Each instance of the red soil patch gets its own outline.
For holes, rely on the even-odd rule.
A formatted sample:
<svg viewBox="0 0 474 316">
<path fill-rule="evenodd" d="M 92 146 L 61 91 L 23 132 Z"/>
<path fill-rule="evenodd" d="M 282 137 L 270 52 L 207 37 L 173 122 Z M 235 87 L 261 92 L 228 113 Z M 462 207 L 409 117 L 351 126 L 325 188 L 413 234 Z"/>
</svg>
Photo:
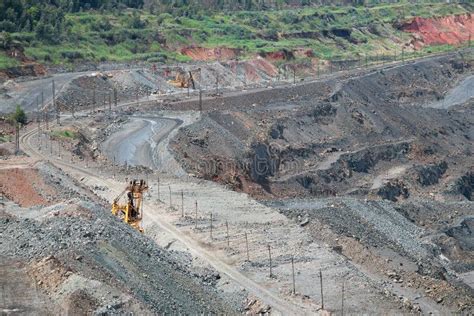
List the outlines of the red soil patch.
<svg viewBox="0 0 474 316">
<path fill-rule="evenodd" d="M 24 207 L 30 207 L 36 205 L 48 205 L 51 203 L 43 197 L 48 196 L 54 196 L 55 192 L 54 188 L 44 182 L 41 176 L 36 169 L 26 168 L 12 168 L 10 169 L 6 169 L 0 170 L 0 193 L 7 198 Z"/>
<path fill-rule="evenodd" d="M 301 49 L 297 49 L 293 52 L 295 57 L 301 57 L 299 58 L 310 57 L 308 58 L 314 57 L 314 53 L 312 49 L 311 49 L 299 48 Z"/>
<path fill-rule="evenodd" d="M 221 47 L 209 49 L 210 48 L 196 47 L 186 47 L 181 49 L 181 53 L 195 60 L 201 61 L 216 60 L 227 60 L 236 58 L 239 54 L 239 50 L 230 48 Z"/>
<path fill-rule="evenodd" d="M 406 23 L 402 26 L 402 30 L 413 34 L 414 38 L 412 43 L 416 49 L 426 45 L 439 44 L 444 44 L 457 45 L 467 41 L 471 38 L 474 38 L 474 13 L 471 14 L 459 15 L 436 18 L 424 18 L 416 17 L 411 21 Z"/>
<path fill-rule="evenodd" d="M 287 60 L 289 56 L 288 57 L 288 52 L 280 51 L 276 51 L 274 52 L 270 52 L 263 54 L 262 58 L 263 57 L 266 59 L 273 61 L 278 61 Z"/>
</svg>

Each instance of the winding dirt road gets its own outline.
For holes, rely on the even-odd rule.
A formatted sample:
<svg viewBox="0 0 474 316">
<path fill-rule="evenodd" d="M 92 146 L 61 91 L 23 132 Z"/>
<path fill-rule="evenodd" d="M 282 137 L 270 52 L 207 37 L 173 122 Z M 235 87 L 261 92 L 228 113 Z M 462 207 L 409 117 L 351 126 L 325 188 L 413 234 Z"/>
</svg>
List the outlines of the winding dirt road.
<svg viewBox="0 0 474 316">
<path fill-rule="evenodd" d="M 157 225 L 159 229 L 168 234 L 188 248 L 189 252 L 195 256 L 200 258 L 209 264 L 220 273 L 226 275 L 231 279 L 267 304 L 271 306 L 273 311 L 286 315 L 303 315 L 309 313 L 304 307 L 288 302 L 269 290 L 264 286 L 258 284 L 225 262 L 214 253 L 203 247 L 199 242 L 184 234 L 172 224 L 168 222 L 161 216 L 157 213 L 150 211 L 147 214 L 147 221 Z M 23 150 L 33 158 L 48 161 L 77 179 L 87 178 L 87 182 L 100 186 L 108 187 L 109 198 L 112 199 L 121 193 L 123 184 L 97 175 L 97 172 L 81 167 L 76 164 L 66 162 L 62 160 L 51 157 L 42 153 L 32 145 L 32 139 L 37 133 L 37 129 L 33 128 L 21 136 L 20 140 Z M 145 202 L 144 205 L 149 211 L 153 209 L 149 203 Z"/>
</svg>

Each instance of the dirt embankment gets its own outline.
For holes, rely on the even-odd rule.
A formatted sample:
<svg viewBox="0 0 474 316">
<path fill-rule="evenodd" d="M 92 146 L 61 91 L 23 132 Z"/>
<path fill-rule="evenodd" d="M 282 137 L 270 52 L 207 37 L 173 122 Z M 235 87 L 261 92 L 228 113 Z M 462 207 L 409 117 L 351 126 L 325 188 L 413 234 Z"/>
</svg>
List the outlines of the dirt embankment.
<svg viewBox="0 0 474 316">
<path fill-rule="evenodd" d="M 23 49 L 18 47 L 14 47 L 5 51 L 6 55 L 19 61 L 21 65 L 1 70 L 0 71 L 0 82 L 3 79 L 12 79 L 20 77 L 31 77 L 44 76 L 47 72 L 46 68 L 42 65 L 35 62 L 27 57 L 24 53 Z"/>
<path fill-rule="evenodd" d="M 402 26 L 402 30 L 413 34 L 413 38 L 412 42 L 415 48 L 420 48 L 424 46 L 436 44 L 441 44 L 458 45 L 470 40 L 474 37 L 474 13 L 471 14 L 459 15 L 436 18 L 426 18 L 416 17 L 411 21 L 406 23 Z"/>
<path fill-rule="evenodd" d="M 0 200 L 0 229 L 2 236 L 0 247 L 0 283 L 2 290 L 2 310 L 27 310 L 29 314 L 119 314 L 130 313 L 142 315 L 161 314 L 235 314 L 238 308 L 225 301 L 214 287 L 219 274 L 212 272 L 198 272 L 191 269 L 189 258 L 177 252 L 172 253 L 159 247 L 151 240 L 118 219 L 112 216 L 102 200 L 57 169 L 48 164 L 40 164 L 37 169 L 12 170 L 10 178 L 5 178 L 4 169 L 0 174 L 1 188 L 10 190 L 4 199 Z M 43 207 L 43 201 L 36 190 L 41 190 L 43 194 L 49 193 L 57 197 L 53 204 Z M 31 208 L 18 206 L 17 201 L 26 206 L 35 205 Z M 16 273 L 12 266 L 23 273 Z"/>
<path fill-rule="evenodd" d="M 196 61 L 202 61 L 223 60 L 227 60 L 236 58 L 240 53 L 239 49 L 235 49 L 223 47 L 212 48 L 196 47 L 190 46 L 192 47 L 186 47 L 181 49 L 181 54 L 187 56 Z"/>
</svg>

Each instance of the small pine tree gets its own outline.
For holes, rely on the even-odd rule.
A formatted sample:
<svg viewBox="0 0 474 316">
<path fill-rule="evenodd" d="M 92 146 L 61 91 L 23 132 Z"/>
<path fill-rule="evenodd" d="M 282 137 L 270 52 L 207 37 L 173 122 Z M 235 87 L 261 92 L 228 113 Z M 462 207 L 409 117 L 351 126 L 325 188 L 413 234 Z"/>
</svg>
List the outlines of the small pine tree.
<svg viewBox="0 0 474 316">
<path fill-rule="evenodd" d="M 14 125 L 19 124 L 26 125 L 27 121 L 27 117 L 24 111 L 20 106 L 21 105 L 17 105 L 15 112 L 10 115 L 10 119 Z"/>
</svg>

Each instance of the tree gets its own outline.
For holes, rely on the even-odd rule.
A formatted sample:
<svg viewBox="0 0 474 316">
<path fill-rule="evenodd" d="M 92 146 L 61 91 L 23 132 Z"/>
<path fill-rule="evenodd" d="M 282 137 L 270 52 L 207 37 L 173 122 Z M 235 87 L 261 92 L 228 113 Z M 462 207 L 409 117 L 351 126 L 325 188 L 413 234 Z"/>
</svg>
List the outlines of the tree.
<svg viewBox="0 0 474 316">
<path fill-rule="evenodd" d="M 21 107 L 20 105 L 17 105 L 15 112 L 11 113 L 9 118 L 12 123 L 16 125 L 19 124 L 26 125 L 27 121 L 27 117 L 24 111 Z"/>
</svg>

